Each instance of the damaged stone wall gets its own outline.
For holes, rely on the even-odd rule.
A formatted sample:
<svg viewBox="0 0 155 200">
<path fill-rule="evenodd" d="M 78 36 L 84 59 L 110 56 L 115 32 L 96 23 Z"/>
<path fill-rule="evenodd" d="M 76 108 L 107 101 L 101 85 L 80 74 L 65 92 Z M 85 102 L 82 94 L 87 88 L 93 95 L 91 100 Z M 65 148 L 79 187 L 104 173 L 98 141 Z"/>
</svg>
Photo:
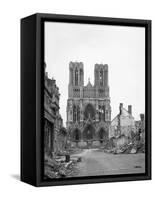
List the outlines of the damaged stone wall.
<svg viewBox="0 0 155 200">
<path fill-rule="evenodd" d="M 59 89 L 56 84 L 56 82 L 53 78 L 51 79 L 49 78 L 47 73 L 45 73 L 45 78 L 44 97 L 44 154 L 46 154 L 45 157 L 49 156 L 52 157 L 58 153 L 60 148 L 62 148 L 63 151 L 66 141 L 66 140 L 63 133 L 62 135 L 63 124 L 63 121 L 59 112 L 60 107 L 59 106 L 59 100 L 60 98 Z M 46 64 L 44 67 L 46 68 Z"/>
<path fill-rule="evenodd" d="M 123 109 L 123 104 L 121 103 L 119 108 L 120 110 L 119 114 L 112 120 L 110 130 L 110 138 L 113 137 L 117 138 L 121 136 L 122 135 L 126 137 L 127 138 L 131 138 L 132 131 L 133 132 L 135 132 L 136 128 L 135 130 L 135 121 L 133 115 L 132 117 L 132 113 L 131 109 L 132 109 L 131 105 L 128 106 L 128 110 L 127 111 L 124 107 Z"/>
</svg>

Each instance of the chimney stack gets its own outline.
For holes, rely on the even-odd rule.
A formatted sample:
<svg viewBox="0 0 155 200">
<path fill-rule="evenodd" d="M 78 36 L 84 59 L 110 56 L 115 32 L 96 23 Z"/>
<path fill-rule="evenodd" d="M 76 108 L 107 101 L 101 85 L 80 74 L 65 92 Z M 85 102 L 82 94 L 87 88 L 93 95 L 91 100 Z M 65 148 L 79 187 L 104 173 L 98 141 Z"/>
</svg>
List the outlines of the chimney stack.
<svg viewBox="0 0 155 200">
<path fill-rule="evenodd" d="M 122 113 L 123 103 L 120 103 L 119 109 L 120 113 L 121 115 Z"/>
<path fill-rule="evenodd" d="M 132 106 L 130 105 L 128 105 L 128 113 L 132 115 Z"/>
</svg>

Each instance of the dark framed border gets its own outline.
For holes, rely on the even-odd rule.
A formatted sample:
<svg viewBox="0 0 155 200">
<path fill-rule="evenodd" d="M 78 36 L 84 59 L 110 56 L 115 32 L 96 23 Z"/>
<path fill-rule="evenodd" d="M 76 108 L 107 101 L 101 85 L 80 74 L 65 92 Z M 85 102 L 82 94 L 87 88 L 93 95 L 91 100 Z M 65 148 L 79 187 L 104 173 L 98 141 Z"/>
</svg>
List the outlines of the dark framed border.
<svg viewBox="0 0 155 200">
<path fill-rule="evenodd" d="M 83 16 L 64 15 L 48 14 L 35 14 L 21 20 L 21 180 L 36 186 L 44 186 L 61 185 L 97 183 L 123 181 L 150 180 L 151 178 L 151 20 L 127 19 Z M 43 132 L 44 106 L 44 68 L 41 66 L 44 66 L 44 23 L 48 21 L 53 22 L 61 22 L 72 23 L 110 25 L 126 26 L 141 27 L 145 27 L 145 93 L 146 133 L 146 140 L 145 167 L 146 172 L 142 174 L 114 175 L 83 177 L 78 177 L 55 179 L 47 181 L 43 180 L 43 141 L 42 136 Z M 29 105 L 30 101 L 32 105 Z"/>
</svg>

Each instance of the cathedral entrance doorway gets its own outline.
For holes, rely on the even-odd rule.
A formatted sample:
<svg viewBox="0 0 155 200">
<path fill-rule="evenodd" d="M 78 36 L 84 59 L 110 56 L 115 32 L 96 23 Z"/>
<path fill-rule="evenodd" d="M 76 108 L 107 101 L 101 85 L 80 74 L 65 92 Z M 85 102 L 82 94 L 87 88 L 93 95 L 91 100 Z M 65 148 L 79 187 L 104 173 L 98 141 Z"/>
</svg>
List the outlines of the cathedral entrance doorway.
<svg viewBox="0 0 155 200">
<path fill-rule="evenodd" d="M 80 130 L 76 128 L 73 133 L 73 139 L 75 142 L 79 142 L 81 138 L 81 134 Z"/>
<path fill-rule="evenodd" d="M 98 133 L 98 135 L 100 143 L 106 143 L 107 139 L 108 139 L 108 135 L 106 131 L 105 132 L 104 128 L 101 128 Z"/>
<path fill-rule="evenodd" d="M 90 147 L 92 144 L 95 133 L 95 129 L 94 128 L 91 124 L 88 124 L 85 128 L 83 134 L 84 141 L 88 142 L 87 143 L 87 147 L 88 145 Z"/>
</svg>

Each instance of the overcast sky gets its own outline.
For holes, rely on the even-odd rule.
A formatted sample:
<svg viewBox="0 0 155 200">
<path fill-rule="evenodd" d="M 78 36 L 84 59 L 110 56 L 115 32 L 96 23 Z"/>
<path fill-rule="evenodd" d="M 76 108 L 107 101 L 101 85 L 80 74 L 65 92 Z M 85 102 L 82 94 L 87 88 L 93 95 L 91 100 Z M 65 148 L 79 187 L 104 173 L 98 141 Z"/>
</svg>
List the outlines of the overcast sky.
<svg viewBox="0 0 155 200">
<path fill-rule="evenodd" d="M 47 65 L 47 71 L 50 78 L 54 77 L 59 88 L 61 96 L 60 97 L 60 113 L 62 116 L 65 126 L 66 120 L 66 109 L 68 94 L 69 72 L 69 62 L 73 61 L 84 62 L 84 83 L 86 86 L 89 77 L 92 84 L 94 83 L 94 67 L 95 63 L 109 64 L 109 80 L 112 115 L 112 119 L 119 113 L 119 103 L 123 103 L 125 109 L 130 103 L 132 105 L 133 115 L 135 119 L 139 119 L 139 114 L 145 112 L 145 29 L 137 27 L 129 27 L 100 25 L 74 24 L 65 23 L 45 22 L 45 61 Z"/>
</svg>

